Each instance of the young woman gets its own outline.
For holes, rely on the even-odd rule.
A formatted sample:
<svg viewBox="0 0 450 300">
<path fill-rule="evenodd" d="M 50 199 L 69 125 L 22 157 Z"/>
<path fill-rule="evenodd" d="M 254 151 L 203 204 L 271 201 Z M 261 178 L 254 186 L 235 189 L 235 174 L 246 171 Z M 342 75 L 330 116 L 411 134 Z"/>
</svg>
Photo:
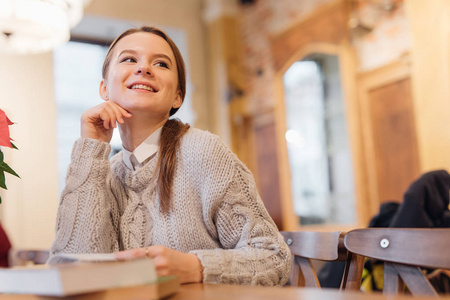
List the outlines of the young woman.
<svg viewBox="0 0 450 300">
<path fill-rule="evenodd" d="M 185 94 L 185 71 L 183 59 L 176 45 L 165 33 L 154 27 L 143 27 L 124 32 L 112 43 L 104 63 L 100 94 L 104 102 L 86 111 L 81 118 L 81 137 L 75 143 L 57 218 L 56 237 L 51 249 L 51 253 L 91 253 L 114 252 L 117 259 L 127 259 L 146 256 L 153 258 L 158 275 L 178 275 L 182 283 L 195 282 L 264 285 L 283 285 L 287 280 L 290 269 L 290 252 L 259 197 L 254 180 L 250 172 L 226 146 L 213 134 L 193 128 L 169 117 L 175 113 L 182 104 Z M 117 123 L 124 149 L 109 160 L 110 147 L 109 143 Z"/>
</svg>

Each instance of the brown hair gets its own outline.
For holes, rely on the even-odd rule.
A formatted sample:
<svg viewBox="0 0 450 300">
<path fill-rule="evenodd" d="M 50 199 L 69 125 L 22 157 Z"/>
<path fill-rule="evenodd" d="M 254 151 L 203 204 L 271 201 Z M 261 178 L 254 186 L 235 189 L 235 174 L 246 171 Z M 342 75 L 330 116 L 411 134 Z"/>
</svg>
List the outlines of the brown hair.
<svg viewBox="0 0 450 300">
<path fill-rule="evenodd" d="M 171 202 L 173 179 L 176 163 L 176 153 L 179 148 L 181 138 L 186 132 L 190 128 L 189 124 L 185 124 L 177 119 L 169 119 L 164 125 L 161 131 L 160 142 L 160 153 L 157 164 L 156 172 L 158 172 L 157 176 L 157 189 L 160 199 L 161 212 L 168 213 L 171 207 Z M 158 28 L 145 26 L 139 28 L 135 28 L 127 30 L 120 35 L 111 43 L 104 62 L 102 70 L 102 77 L 106 79 L 110 64 L 113 50 L 118 41 L 125 37 L 134 33 L 145 32 L 159 36 L 166 40 L 173 52 L 177 67 L 178 83 L 178 87 L 180 91 L 182 102 L 186 93 L 186 78 L 184 61 L 178 48 L 171 38 Z M 171 108 L 170 113 L 171 117 L 179 108 Z"/>
<path fill-rule="evenodd" d="M 168 212 L 171 207 L 171 202 L 173 179 L 176 163 L 176 152 L 179 148 L 181 138 L 186 132 L 190 128 L 190 124 L 185 124 L 177 119 L 169 119 L 164 125 L 161 132 L 160 141 L 160 153 L 158 161 L 159 171 L 157 182 L 157 188 L 161 201 L 160 203 L 162 212 Z"/>
</svg>

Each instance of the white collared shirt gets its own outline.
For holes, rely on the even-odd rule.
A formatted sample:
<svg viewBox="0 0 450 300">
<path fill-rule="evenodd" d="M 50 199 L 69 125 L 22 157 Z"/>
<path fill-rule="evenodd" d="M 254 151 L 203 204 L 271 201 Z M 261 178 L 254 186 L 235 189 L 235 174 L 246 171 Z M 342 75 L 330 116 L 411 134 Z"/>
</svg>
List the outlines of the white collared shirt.
<svg viewBox="0 0 450 300">
<path fill-rule="evenodd" d="M 136 170 L 142 166 L 145 160 L 146 160 L 155 154 L 159 149 L 159 141 L 162 128 L 162 127 L 156 130 L 148 137 L 132 152 L 129 151 L 123 148 L 123 160 L 125 164 L 128 168 L 132 170 Z"/>
</svg>

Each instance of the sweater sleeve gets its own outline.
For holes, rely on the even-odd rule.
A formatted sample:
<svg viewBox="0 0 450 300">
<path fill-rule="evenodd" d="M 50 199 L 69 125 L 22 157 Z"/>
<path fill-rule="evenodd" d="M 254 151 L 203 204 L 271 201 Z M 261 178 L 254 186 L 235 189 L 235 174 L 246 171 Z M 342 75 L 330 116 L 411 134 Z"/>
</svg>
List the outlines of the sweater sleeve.
<svg viewBox="0 0 450 300">
<path fill-rule="evenodd" d="M 258 194 L 255 182 L 251 173 L 230 151 L 223 151 L 215 152 L 215 161 L 212 165 L 215 170 L 220 170 L 219 175 L 223 180 L 216 185 L 220 186 L 227 182 L 219 191 L 208 194 L 209 199 L 204 199 L 204 209 L 205 223 L 214 231 L 223 249 L 203 250 L 197 250 L 189 252 L 197 255 L 203 265 L 204 283 L 244 284 L 253 285 L 283 285 L 288 280 L 291 263 L 291 255 L 289 249 L 263 204 Z M 220 156 L 220 152 L 227 158 L 221 162 Z"/>
<path fill-rule="evenodd" d="M 55 239 L 51 248 L 51 254 L 64 253 L 91 253 L 112 252 L 118 250 L 118 234 L 117 225 L 118 215 L 117 204 L 110 189 L 111 173 L 108 158 L 110 151 L 110 145 L 93 139 L 80 138 L 75 142 L 66 179 L 66 186 L 62 193 L 57 216 Z"/>
</svg>

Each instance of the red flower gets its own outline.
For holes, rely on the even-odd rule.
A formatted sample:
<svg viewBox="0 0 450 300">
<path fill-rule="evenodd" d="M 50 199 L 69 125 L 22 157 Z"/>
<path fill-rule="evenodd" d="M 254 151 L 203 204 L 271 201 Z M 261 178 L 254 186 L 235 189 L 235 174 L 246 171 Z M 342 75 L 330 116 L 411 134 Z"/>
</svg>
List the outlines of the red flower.
<svg viewBox="0 0 450 300">
<path fill-rule="evenodd" d="M 11 140 L 8 126 L 14 124 L 8 118 L 3 110 L 0 109 L 0 146 L 3 146 L 13 148 L 12 143 L 11 145 Z"/>
<path fill-rule="evenodd" d="M 10 137 L 9 128 L 8 126 L 14 124 L 8 118 L 3 110 L 0 109 L 0 147 L 3 146 L 18 149 L 15 145 L 11 143 L 12 139 Z M 0 188 L 7 189 L 5 182 L 5 172 L 20 178 L 18 174 L 12 169 L 9 166 L 4 160 L 4 155 L 0 148 Z M 2 200 L 0 196 L 0 204 Z"/>
</svg>

